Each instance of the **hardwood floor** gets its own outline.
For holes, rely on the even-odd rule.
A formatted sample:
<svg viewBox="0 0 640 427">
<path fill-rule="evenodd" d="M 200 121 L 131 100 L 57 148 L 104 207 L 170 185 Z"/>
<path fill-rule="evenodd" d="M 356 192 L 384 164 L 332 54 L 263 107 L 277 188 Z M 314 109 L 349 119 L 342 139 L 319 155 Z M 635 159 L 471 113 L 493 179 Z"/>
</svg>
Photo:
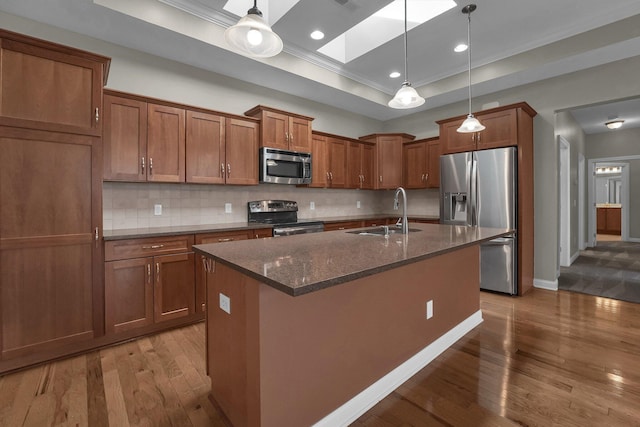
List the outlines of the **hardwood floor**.
<svg viewBox="0 0 640 427">
<path fill-rule="evenodd" d="M 640 426 L 640 305 L 564 291 L 554 292 L 535 289 L 523 297 L 515 298 L 482 292 L 481 299 L 484 322 L 355 422 L 354 426 L 384 427 L 393 426 Z M 0 426 L 226 426 L 225 422 L 206 396 L 210 386 L 204 365 L 204 324 L 200 323 L 99 351 L 0 377 Z"/>
</svg>

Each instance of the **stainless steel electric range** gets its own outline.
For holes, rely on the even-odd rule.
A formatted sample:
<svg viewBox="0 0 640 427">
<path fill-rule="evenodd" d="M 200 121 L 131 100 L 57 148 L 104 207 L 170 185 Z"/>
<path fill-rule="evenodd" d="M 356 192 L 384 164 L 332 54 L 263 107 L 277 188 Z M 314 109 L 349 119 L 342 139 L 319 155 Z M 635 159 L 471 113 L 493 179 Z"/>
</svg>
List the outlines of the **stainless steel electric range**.
<svg viewBox="0 0 640 427">
<path fill-rule="evenodd" d="M 264 200 L 260 201 L 252 201 L 248 202 L 248 223 L 255 223 L 273 224 L 273 237 L 290 235 L 312 233 L 324 231 L 324 222 L 318 221 L 298 220 L 297 216 L 298 208 L 297 202 L 285 200 Z"/>
</svg>

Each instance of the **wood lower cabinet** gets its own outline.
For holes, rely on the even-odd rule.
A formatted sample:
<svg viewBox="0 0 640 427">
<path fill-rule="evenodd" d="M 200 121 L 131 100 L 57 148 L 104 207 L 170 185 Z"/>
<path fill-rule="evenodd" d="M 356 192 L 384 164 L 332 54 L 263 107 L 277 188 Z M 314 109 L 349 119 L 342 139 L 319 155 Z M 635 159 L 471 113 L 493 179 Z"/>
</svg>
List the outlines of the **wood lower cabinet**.
<svg viewBox="0 0 640 427">
<path fill-rule="evenodd" d="M 394 189 L 403 185 L 403 143 L 411 141 L 416 137 L 406 134 L 373 134 L 360 137 L 361 140 L 375 144 L 376 149 L 375 162 L 375 189 Z"/>
<path fill-rule="evenodd" d="M 324 231 L 330 231 L 343 230 L 363 227 L 363 221 L 360 220 L 356 221 L 347 221 L 329 222 L 325 222 L 324 227 Z"/>
<path fill-rule="evenodd" d="M 409 142 L 403 145 L 403 184 L 405 188 L 410 189 L 433 188 L 439 187 L 439 169 L 440 146 L 438 137 Z"/>
<path fill-rule="evenodd" d="M 244 113 L 248 116 L 261 119 L 260 137 L 260 147 L 267 147 L 285 150 L 303 152 L 311 152 L 312 144 L 312 128 L 311 124 L 313 118 L 260 105 L 259 105 Z"/>
<path fill-rule="evenodd" d="M 597 233 L 602 234 L 617 235 L 621 235 L 621 227 L 622 223 L 621 218 L 621 207 L 597 207 L 596 211 L 597 213 Z"/>
<path fill-rule="evenodd" d="M 194 255 L 191 249 L 194 240 L 192 235 L 170 237 L 109 241 L 105 243 L 105 329 L 107 334 L 119 333 L 178 318 L 187 318 L 195 313 L 195 280 Z"/>
</svg>

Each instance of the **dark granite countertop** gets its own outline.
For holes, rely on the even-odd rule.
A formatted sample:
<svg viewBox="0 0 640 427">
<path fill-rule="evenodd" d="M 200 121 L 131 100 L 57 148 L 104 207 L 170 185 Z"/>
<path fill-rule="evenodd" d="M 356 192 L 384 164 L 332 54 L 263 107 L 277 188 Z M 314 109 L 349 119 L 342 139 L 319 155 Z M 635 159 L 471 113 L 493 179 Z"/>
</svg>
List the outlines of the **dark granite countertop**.
<svg viewBox="0 0 640 427">
<path fill-rule="evenodd" d="M 200 225 L 176 226 L 145 228 L 119 229 L 104 231 L 104 241 L 114 240 L 156 237 L 201 233 L 271 228 L 271 224 L 252 223 L 244 222 L 238 222 L 234 223 L 227 223 Z M 378 214 L 351 216 L 347 216 L 324 218 L 300 218 L 300 220 L 306 220 L 321 221 L 326 223 L 348 221 L 366 220 L 382 218 L 391 218 L 398 215 L 383 213 L 385 214 Z M 428 220 L 437 219 L 439 217 L 426 215 L 421 216 L 413 215 L 408 216 L 412 219 L 424 219 Z"/>
<path fill-rule="evenodd" d="M 194 251 L 212 258 L 264 283 L 293 296 L 301 295 L 408 264 L 507 234 L 511 231 L 503 229 L 412 223 L 410 228 L 418 230 L 407 235 L 393 234 L 388 237 L 356 234 L 344 230 L 310 234 L 232 242 L 225 244 L 206 244 L 193 246 Z"/>
</svg>

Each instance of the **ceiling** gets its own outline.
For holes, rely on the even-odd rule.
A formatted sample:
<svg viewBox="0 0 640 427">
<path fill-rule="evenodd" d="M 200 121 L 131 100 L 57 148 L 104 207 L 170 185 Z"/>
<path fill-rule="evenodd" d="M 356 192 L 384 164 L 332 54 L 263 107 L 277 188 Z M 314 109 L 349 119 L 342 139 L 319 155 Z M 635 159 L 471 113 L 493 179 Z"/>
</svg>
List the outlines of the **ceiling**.
<svg viewBox="0 0 640 427">
<path fill-rule="evenodd" d="M 224 29 L 237 21 L 239 15 L 224 10 L 225 0 L 1 0 L 0 11 L 6 12 L 257 84 L 348 110 L 379 120 L 386 120 L 467 99 L 467 53 L 454 53 L 453 47 L 467 38 L 467 17 L 461 11 L 466 2 L 456 1 L 457 5 L 436 18 L 411 28 L 408 35 L 409 81 L 428 102 L 418 109 L 394 110 L 386 104 L 403 82 L 403 76 L 394 80 L 388 76 L 391 71 L 404 69 L 403 20 L 391 20 L 380 26 L 380 32 L 393 25 L 400 25 L 400 35 L 345 64 L 317 52 L 318 48 L 388 4 L 393 0 L 269 0 L 258 0 L 258 6 L 271 21 L 272 28 L 284 40 L 285 50 L 275 57 L 255 60 L 235 53 L 223 42 Z M 535 0 L 475 0 L 478 7 L 471 17 L 473 84 L 474 97 L 623 59 L 640 55 L 640 0 Z M 613 106 L 598 105 L 572 112 L 588 134 L 594 132 L 608 116 L 616 115 L 626 119 L 625 126 L 639 125 L 640 107 L 638 101 L 626 100 Z M 308 36 L 313 29 L 321 29 L 326 35 L 323 41 L 314 41 Z M 441 0 L 409 0 L 410 4 Z M 253 5 L 252 0 L 245 0 L 245 11 Z"/>
</svg>

